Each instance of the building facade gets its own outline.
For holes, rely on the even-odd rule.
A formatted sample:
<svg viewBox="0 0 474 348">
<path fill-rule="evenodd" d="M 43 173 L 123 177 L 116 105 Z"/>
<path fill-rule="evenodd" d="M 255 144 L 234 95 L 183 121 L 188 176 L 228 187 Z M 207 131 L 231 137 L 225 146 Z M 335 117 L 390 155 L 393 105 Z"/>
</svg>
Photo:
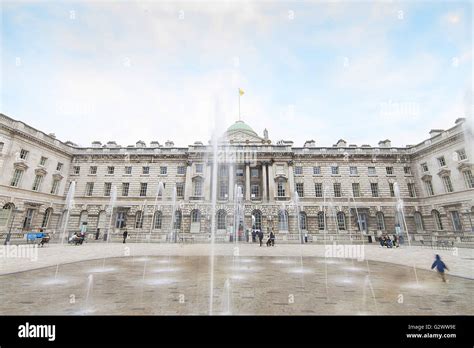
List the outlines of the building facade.
<svg viewBox="0 0 474 348">
<path fill-rule="evenodd" d="M 0 204 L 3 208 L 0 218 L 0 232 L 4 237 L 8 231 L 18 235 L 41 228 L 58 236 L 63 232 L 70 233 L 82 229 L 101 238 L 106 233 L 118 238 L 124 229 L 136 240 L 166 241 L 174 230 L 182 240 L 208 241 L 213 223 L 219 240 L 227 240 L 237 230 L 240 234 L 252 227 L 275 232 L 278 240 L 299 241 L 302 234 L 307 234 L 311 240 L 359 239 L 394 233 L 401 224 L 414 239 L 453 236 L 459 240 L 471 234 L 474 217 L 474 176 L 472 127 L 468 127 L 465 119 L 458 119 L 452 128 L 445 130 L 431 130 L 429 138 L 418 144 L 400 148 L 392 146 L 389 140 L 380 141 L 377 147 L 352 145 L 341 139 L 331 147 L 319 147 L 312 139 L 299 148 L 290 141 L 271 141 L 266 129 L 262 138 L 244 122 L 238 120 L 214 143 L 205 144 L 197 142 L 187 147 L 175 147 L 172 141 L 146 143 L 142 141 L 130 146 L 121 146 L 112 141 L 103 144 L 97 141 L 89 147 L 80 147 L 71 142 L 64 142 L 0 113 Z M 403 201 L 404 222 L 397 213 L 397 192 Z M 74 198 L 70 205 L 66 204 L 67 191 Z"/>
</svg>

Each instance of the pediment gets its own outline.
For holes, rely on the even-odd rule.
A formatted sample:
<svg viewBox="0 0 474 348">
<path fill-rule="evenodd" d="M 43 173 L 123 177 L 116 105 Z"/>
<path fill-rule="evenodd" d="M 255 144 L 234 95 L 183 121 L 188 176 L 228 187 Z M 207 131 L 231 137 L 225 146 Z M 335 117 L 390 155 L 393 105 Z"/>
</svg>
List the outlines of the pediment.
<svg viewBox="0 0 474 348">
<path fill-rule="evenodd" d="M 253 134 L 250 132 L 243 130 L 238 130 L 236 131 L 231 131 L 226 133 L 221 139 L 222 142 L 234 144 L 264 144 L 270 140 L 265 140 L 265 139 Z"/>
</svg>

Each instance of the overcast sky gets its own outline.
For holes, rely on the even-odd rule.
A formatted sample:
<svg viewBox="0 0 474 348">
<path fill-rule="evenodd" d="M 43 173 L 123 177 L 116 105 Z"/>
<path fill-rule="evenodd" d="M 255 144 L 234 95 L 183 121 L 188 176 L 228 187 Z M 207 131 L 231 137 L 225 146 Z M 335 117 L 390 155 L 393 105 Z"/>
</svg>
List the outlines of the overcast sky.
<svg viewBox="0 0 474 348">
<path fill-rule="evenodd" d="M 31 125 L 47 133 L 54 132 L 59 139 L 86 145 L 95 140 L 113 140 L 122 145 L 134 144 L 138 140 L 164 142 L 169 139 L 181 147 L 197 141 L 207 142 L 211 138 L 216 100 L 220 100 L 219 117 L 227 127 L 238 119 L 238 87 L 246 91 L 241 100 L 242 119 L 261 135 L 266 127 L 272 140 L 293 140 L 296 146 L 302 146 L 305 140 L 314 139 L 317 145 L 330 146 L 342 137 L 352 144 L 377 144 L 379 140 L 390 138 L 395 146 L 418 143 L 426 138 L 431 128 L 448 128 L 468 112 L 472 90 L 472 3 L 427 1 L 332 2 L 234 1 L 205 2 L 121 1 L 102 1 L 73 2 L 2 2 L 0 112 Z"/>
</svg>

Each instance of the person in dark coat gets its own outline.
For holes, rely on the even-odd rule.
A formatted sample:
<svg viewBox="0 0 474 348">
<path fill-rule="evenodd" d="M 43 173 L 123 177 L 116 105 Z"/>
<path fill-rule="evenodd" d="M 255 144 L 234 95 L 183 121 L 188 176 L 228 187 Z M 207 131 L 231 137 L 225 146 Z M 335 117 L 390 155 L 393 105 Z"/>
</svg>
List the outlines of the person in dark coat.
<svg viewBox="0 0 474 348">
<path fill-rule="evenodd" d="M 126 241 L 128 234 L 127 230 L 126 229 L 123 233 L 123 242 L 125 245 Z"/>
<path fill-rule="evenodd" d="M 260 246 L 262 246 L 263 237 L 264 237 L 263 231 L 259 230 L 258 233 L 258 235 Z"/>
<path fill-rule="evenodd" d="M 273 231 L 271 231 L 269 237 L 268 241 L 267 242 L 267 246 L 274 246 L 275 236 L 273 233 Z"/>
<path fill-rule="evenodd" d="M 432 265 L 431 268 L 432 269 L 436 268 L 441 277 L 444 283 L 445 281 L 446 283 L 445 272 L 444 274 L 445 269 L 449 271 L 448 267 L 446 265 L 441 259 L 441 257 L 437 254 L 436 253 L 435 260 Z"/>
<path fill-rule="evenodd" d="M 253 243 L 256 242 L 256 231 L 254 228 L 252 231 L 252 241 Z"/>
</svg>

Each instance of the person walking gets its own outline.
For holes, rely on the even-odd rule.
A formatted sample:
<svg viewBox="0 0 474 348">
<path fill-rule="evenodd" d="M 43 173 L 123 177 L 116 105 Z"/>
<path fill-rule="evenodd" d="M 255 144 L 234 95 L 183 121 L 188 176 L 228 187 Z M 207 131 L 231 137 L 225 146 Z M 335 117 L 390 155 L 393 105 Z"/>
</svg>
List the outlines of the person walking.
<svg viewBox="0 0 474 348">
<path fill-rule="evenodd" d="M 256 230 L 254 229 L 252 229 L 252 234 L 251 232 L 252 237 L 252 241 L 253 243 L 256 242 Z"/>
<path fill-rule="evenodd" d="M 258 232 L 258 236 L 260 245 L 261 248 L 262 245 L 263 238 L 264 236 L 263 231 L 259 230 Z"/>
<path fill-rule="evenodd" d="M 127 243 L 126 242 L 126 241 L 128 234 L 127 230 L 126 229 L 123 233 L 123 244 Z"/>
<path fill-rule="evenodd" d="M 432 265 L 431 268 L 432 269 L 436 268 L 443 281 L 443 282 L 447 282 L 444 271 L 445 269 L 449 271 L 449 269 L 446 265 L 441 259 L 441 257 L 437 254 L 436 253 L 435 260 Z"/>
</svg>

